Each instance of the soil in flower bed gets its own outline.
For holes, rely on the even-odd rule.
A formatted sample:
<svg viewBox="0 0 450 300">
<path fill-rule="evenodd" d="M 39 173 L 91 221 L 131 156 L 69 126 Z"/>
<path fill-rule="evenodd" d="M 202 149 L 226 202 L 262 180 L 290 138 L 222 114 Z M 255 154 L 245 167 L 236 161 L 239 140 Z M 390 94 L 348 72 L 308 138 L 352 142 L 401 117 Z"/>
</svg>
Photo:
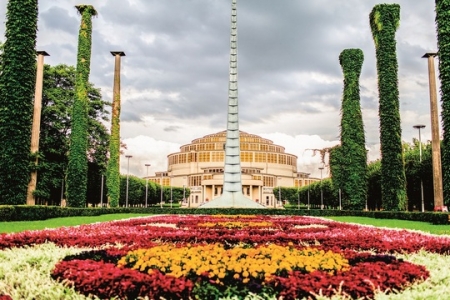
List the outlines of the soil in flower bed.
<svg viewBox="0 0 450 300">
<path fill-rule="evenodd" d="M 245 297 L 249 292 L 285 299 L 315 298 L 316 294 L 331 296 L 337 293 L 351 297 L 371 299 L 377 291 L 385 292 L 400 291 L 410 285 L 428 279 L 429 273 L 425 268 L 382 253 L 412 252 L 425 248 L 439 252 L 449 249 L 449 239 L 411 233 L 406 231 L 391 231 L 375 230 L 307 217 L 263 217 L 257 216 L 242 218 L 238 216 L 165 216 L 113 222 L 100 228 L 90 228 L 95 232 L 100 233 L 102 241 L 108 240 L 109 248 L 105 250 L 86 252 L 66 258 L 57 264 L 52 273 L 54 279 L 60 281 L 66 280 L 79 292 L 85 295 L 95 295 L 103 299 L 108 298 L 133 299 L 146 296 L 152 299 L 216 299 L 229 296 Z M 363 251 L 377 248 L 379 245 L 379 254 Z M 112 246 L 113 242 L 121 244 L 120 248 Z M 86 236 L 87 241 L 94 242 L 93 238 Z M 87 228 L 81 228 L 81 232 L 88 232 Z"/>
</svg>

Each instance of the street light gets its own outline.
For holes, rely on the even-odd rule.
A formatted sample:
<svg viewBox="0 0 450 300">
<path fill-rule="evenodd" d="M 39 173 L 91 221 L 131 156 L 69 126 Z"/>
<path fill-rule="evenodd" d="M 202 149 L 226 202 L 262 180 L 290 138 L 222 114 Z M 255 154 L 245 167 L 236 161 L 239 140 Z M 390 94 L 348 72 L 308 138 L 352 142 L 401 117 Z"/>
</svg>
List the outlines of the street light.
<svg viewBox="0 0 450 300">
<path fill-rule="evenodd" d="M 281 201 L 281 184 L 280 186 L 281 181 L 281 177 L 276 178 L 278 179 L 277 182 L 278 180 L 277 184 L 278 182 L 279 195 L 278 200 Z M 274 202 L 274 208 L 276 208 L 276 199 Z"/>
<path fill-rule="evenodd" d="M 425 128 L 427 126 L 420 124 L 416 125 L 414 125 L 413 128 L 418 129 L 419 133 L 419 161 L 421 164 L 422 160 L 422 152 L 421 133 L 421 129 Z M 421 211 L 423 212 L 425 211 L 424 202 L 423 182 L 422 178 L 421 177 Z"/>
<path fill-rule="evenodd" d="M 172 180 L 173 176 L 171 174 L 170 179 L 170 207 L 172 208 L 173 199 L 173 195 Z"/>
<path fill-rule="evenodd" d="M 150 165 L 152 164 L 145 164 L 147 171 L 146 186 L 145 201 L 145 207 L 148 207 L 148 167 L 152 166 Z"/>
<path fill-rule="evenodd" d="M 161 186 L 160 197 L 160 208 L 164 207 L 163 206 L 163 174 L 161 171 L 161 183 L 160 188 Z"/>
<path fill-rule="evenodd" d="M 320 187 L 321 195 L 321 209 L 323 210 L 324 205 L 323 204 L 323 196 L 322 181 L 322 172 L 324 168 L 322 165 L 320 168 L 319 166 L 319 169 L 321 173 Z"/>
<path fill-rule="evenodd" d="M 308 179 L 308 184 L 307 199 L 307 208 L 309 211 L 310 207 L 310 186 L 311 182 L 309 178 L 310 178 L 309 175 L 310 177 L 310 173 L 307 173 L 306 175 Z"/>
<path fill-rule="evenodd" d="M 132 156 L 130 155 L 129 155 L 124 156 L 128 159 L 127 162 L 127 174 L 126 191 L 126 202 L 125 206 L 128 207 L 128 198 L 129 182 L 129 161 Z"/>
<path fill-rule="evenodd" d="M 104 176 L 102 173 L 101 178 L 101 193 L 100 202 L 100 206 L 103 207 L 103 197 L 104 181 Z"/>
<path fill-rule="evenodd" d="M 186 200 L 185 195 L 185 190 L 186 184 L 185 186 L 186 182 L 185 183 L 186 179 L 186 176 L 184 176 L 183 179 L 183 202 L 187 201 Z M 188 207 L 190 207 L 190 199 L 188 202 Z"/>
</svg>

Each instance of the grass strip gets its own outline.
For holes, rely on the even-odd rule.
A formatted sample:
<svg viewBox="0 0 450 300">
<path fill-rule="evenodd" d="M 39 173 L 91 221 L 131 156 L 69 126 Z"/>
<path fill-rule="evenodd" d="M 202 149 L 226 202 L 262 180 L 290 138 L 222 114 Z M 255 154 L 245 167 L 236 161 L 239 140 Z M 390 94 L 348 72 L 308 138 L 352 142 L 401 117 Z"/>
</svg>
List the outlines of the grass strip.
<svg viewBox="0 0 450 300">
<path fill-rule="evenodd" d="M 134 217 L 149 216 L 149 214 L 136 214 L 130 213 L 128 214 L 108 214 L 97 216 L 82 216 L 72 217 L 56 218 L 44 220 L 34 221 L 26 221 L 4 222 L 0 222 L 0 233 L 10 233 L 19 232 L 27 230 L 41 230 L 47 228 L 56 228 L 66 226 L 72 226 L 95 223 L 98 222 L 103 222 L 115 220 L 125 219 Z"/>
<path fill-rule="evenodd" d="M 450 235 L 450 225 L 435 225 L 428 223 L 424 222 L 403 220 L 389 219 L 376 219 L 367 217 L 345 216 L 334 216 L 325 218 L 341 222 L 348 222 L 379 227 L 394 228 L 401 229 L 418 230 L 429 233 L 441 235 Z"/>
</svg>

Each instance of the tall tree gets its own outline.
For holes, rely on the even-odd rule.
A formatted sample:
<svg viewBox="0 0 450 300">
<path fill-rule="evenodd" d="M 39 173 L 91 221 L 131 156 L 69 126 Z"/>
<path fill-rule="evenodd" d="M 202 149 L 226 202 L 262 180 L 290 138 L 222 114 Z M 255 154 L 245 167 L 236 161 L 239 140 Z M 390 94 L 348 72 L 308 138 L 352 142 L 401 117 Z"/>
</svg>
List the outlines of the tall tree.
<svg viewBox="0 0 450 300">
<path fill-rule="evenodd" d="M 43 105 L 40 134 L 41 154 L 38 166 L 39 174 L 39 179 L 35 193 L 37 204 L 59 205 L 61 198 L 61 191 L 68 162 L 69 138 L 71 127 L 72 111 L 75 95 L 75 82 L 76 72 L 75 67 L 64 65 L 50 66 L 45 64 L 44 73 Z M 89 101 L 88 116 L 88 175 L 89 179 L 88 188 L 88 202 L 99 203 L 101 172 L 104 172 L 107 156 L 106 152 L 109 139 L 107 128 L 103 124 L 109 117 L 105 107 L 109 104 L 102 100 L 100 90 L 95 88 L 91 83 L 87 85 Z"/>
<path fill-rule="evenodd" d="M 0 204 L 24 204 L 26 200 L 27 188 L 30 176 L 29 164 L 30 160 L 30 143 L 34 89 L 35 85 L 36 65 L 36 40 L 38 13 L 38 0 L 9 0 L 7 7 L 6 38 L 2 60 L 2 71 L 0 77 L 0 185 Z"/>
<path fill-rule="evenodd" d="M 380 4 L 375 6 L 370 14 L 370 24 L 375 45 L 376 52 L 378 79 L 379 103 L 380 135 L 381 152 L 382 198 L 383 208 L 386 210 L 405 210 L 407 206 L 406 182 L 402 149 L 400 116 L 399 109 L 398 72 L 398 67 L 396 49 L 395 33 L 399 25 L 400 15 L 400 6 L 397 4 Z"/>
<path fill-rule="evenodd" d="M 338 153 L 342 155 L 343 165 L 341 169 L 343 180 L 342 190 L 348 199 L 345 209 L 360 209 L 364 208 L 367 197 L 367 153 L 365 147 L 365 137 L 360 102 L 359 79 L 364 58 L 362 50 L 358 49 L 346 49 L 341 52 L 339 59 L 342 68 L 344 77 L 344 87 L 341 111 L 341 149 Z"/>
<path fill-rule="evenodd" d="M 442 166 L 443 193 L 445 201 L 445 205 L 450 205 L 450 50 L 448 46 L 450 43 L 450 0 L 435 0 L 436 22 L 439 59 L 439 68 L 440 90 L 442 110 L 441 114 L 443 130 Z"/>
<path fill-rule="evenodd" d="M 72 207 L 84 207 L 86 204 L 87 178 L 88 166 L 87 152 L 88 140 L 88 94 L 87 87 L 90 71 L 91 50 L 92 42 L 92 19 L 97 13 L 93 6 L 89 5 L 78 5 L 76 7 L 81 15 L 81 23 L 79 31 L 76 79 L 75 84 L 76 92 L 75 101 L 73 106 L 72 123 L 71 129 L 69 158 L 67 174 L 67 193 L 68 205 Z"/>
</svg>

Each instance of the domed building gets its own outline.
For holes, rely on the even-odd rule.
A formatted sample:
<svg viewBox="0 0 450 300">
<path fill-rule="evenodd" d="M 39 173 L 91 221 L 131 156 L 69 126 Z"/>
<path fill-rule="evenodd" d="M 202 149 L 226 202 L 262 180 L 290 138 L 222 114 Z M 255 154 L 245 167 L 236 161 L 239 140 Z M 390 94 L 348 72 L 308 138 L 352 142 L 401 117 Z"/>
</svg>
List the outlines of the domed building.
<svg viewBox="0 0 450 300">
<path fill-rule="evenodd" d="M 168 154 L 168 170 L 161 172 L 156 172 L 154 176 L 147 177 L 152 181 L 167 186 L 188 187 L 191 192 L 189 197 L 183 205 L 190 207 L 197 207 L 205 202 L 211 201 L 222 194 L 222 190 L 224 175 L 224 164 L 225 154 L 224 147 L 226 140 L 226 131 L 208 135 L 194 140 L 189 144 L 180 147 L 180 152 Z M 318 179 L 309 178 L 309 173 L 297 172 L 297 156 L 285 152 L 285 148 L 259 136 L 240 131 L 241 167 L 242 189 L 245 196 L 268 207 L 277 207 L 282 204 L 277 202 L 273 191 L 273 187 L 302 187 Z"/>
</svg>

